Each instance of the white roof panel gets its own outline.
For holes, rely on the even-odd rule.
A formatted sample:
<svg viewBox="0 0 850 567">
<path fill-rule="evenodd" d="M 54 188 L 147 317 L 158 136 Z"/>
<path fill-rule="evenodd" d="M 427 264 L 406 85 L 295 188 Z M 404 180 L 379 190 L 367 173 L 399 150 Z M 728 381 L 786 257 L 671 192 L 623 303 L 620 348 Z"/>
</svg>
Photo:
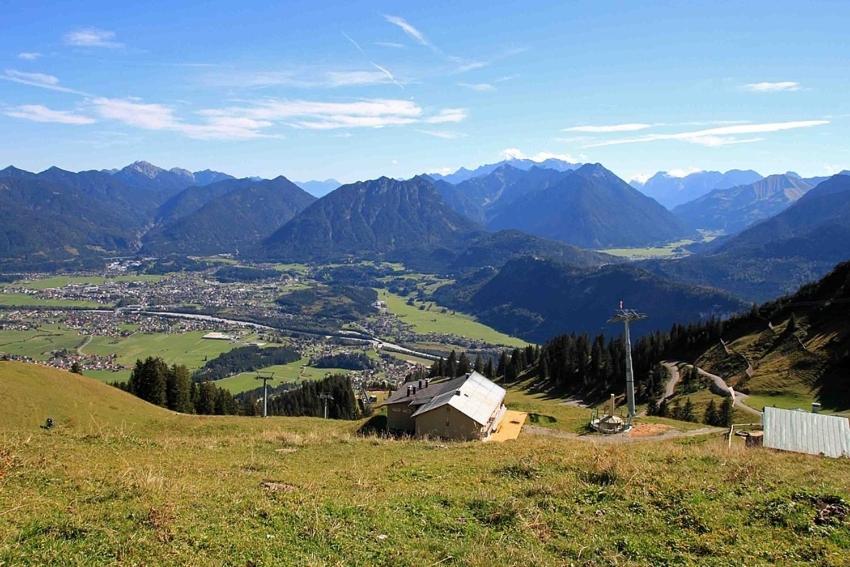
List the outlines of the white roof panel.
<svg viewBox="0 0 850 567">
<path fill-rule="evenodd" d="M 850 457 L 850 421 L 846 418 L 794 410 L 787 410 L 771 407 L 765 407 L 763 417 L 764 438 L 763 443 L 765 447 L 795 452 L 834 457 Z"/>
<path fill-rule="evenodd" d="M 482 425 L 486 425 L 493 414 L 500 408 L 507 391 L 477 372 L 472 372 L 463 383 L 456 390 L 452 390 L 435 397 L 428 403 L 419 408 L 412 416 L 415 417 L 444 405 L 449 405 Z"/>
</svg>

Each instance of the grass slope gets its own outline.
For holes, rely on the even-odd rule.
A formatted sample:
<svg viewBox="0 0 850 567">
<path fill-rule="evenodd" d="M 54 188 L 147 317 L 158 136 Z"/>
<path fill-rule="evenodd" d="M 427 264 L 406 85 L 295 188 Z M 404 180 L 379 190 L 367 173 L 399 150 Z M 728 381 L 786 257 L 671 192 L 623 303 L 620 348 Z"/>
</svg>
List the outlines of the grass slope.
<svg viewBox="0 0 850 567">
<path fill-rule="evenodd" d="M 74 350 L 86 340 L 74 330 L 65 328 L 59 325 L 46 325 L 37 329 L 23 331 L 13 330 L 0 330 L 0 352 L 30 357 L 39 360 L 46 360 L 50 352 L 63 349 Z"/>
<path fill-rule="evenodd" d="M 761 450 L 727 449 L 721 437 L 612 445 L 524 434 L 516 443 L 454 443 L 384 439 L 354 435 L 360 422 L 338 422 L 309 418 L 253 418 L 181 416 L 159 410 L 94 381 L 40 368 L 3 362 L 0 366 L 0 428 L 0 564 L 60 564 L 273 565 L 279 564 L 412 565 L 518 565 L 799 564 L 844 565 L 850 551 L 850 524 L 814 525 L 819 500 L 850 497 L 850 462 Z M 53 431 L 40 430 L 36 424 L 55 407 L 70 408 Z"/>
<path fill-rule="evenodd" d="M 423 334 L 433 333 L 450 334 L 483 341 L 493 344 L 511 346 L 525 346 L 528 342 L 497 331 L 477 321 L 469 315 L 449 311 L 442 313 L 442 307 L 435 303 L 428 302 L 423 305 L 430 305 L 430 310 L 419 310 L 420 303 L 413 305 L 407 305 L 405 298 L 384 290 L 378 290 L 379 299 L 385 302 L 389 310 L 407 324 L 411 325 L 416 332 Z"/>
<path fill-rule="evenodd" d="M 3 410 L 0 414 L 0 428 L 4 431 L 34 431 L 50 416 L 62 427 L 83 430 L 122 427 L 126 425 L 139 426 L 170 419 L 173 413 L 143 401 L 127 393 L 89 378 L 47 367 L 21 363 L 0 361 L 0 398 Z"/>
</svg>

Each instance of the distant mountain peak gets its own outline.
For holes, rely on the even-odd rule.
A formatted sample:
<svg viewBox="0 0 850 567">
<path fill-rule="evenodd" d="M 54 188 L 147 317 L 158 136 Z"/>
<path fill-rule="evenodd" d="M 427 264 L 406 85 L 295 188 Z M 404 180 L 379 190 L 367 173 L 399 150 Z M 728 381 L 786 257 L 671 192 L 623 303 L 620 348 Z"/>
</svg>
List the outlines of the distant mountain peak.
<svg viewBox="0 0 850 567">
<path fill-rule="evenodd" d="M 121 170 L 122 171 L 134 171 L 152 179 L 165 171 L 164 169 L 145 161 L 140 160 L 132 163 Z"/>
</svg>

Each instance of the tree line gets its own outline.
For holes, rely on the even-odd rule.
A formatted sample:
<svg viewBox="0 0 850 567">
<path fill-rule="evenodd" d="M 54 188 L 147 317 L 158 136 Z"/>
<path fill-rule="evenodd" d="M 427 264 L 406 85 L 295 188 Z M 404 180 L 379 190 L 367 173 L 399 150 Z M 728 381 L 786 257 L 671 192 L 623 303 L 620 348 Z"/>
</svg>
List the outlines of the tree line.
<svg viewBox="0 0 850 567">
<path fill-rule="evenodd" d="M 242 372 L 250 371 L 274 365 L 280 365 L 290 363 L 300 359 L 299 353 L 290 347 L 271 347 L 263 348 L 253 345 L 248 346 L 238 347 L 207 361 L 201 369 L 194 376 L 195 381 L 201 382 L 211 380 L 218 380 Z"/>
<path fill-rule="evenodd" d="M 228 415 L 240 413 L 240 407 L 230 392 L 210 382 L 198 383 L 192 380 L 191 374 L 185 365 L 168 366 L 160 357 L 149 357 L 143 361 L 138 359 L 128 381 L 112 384 L 150 403 L 178 412 L 214 415 Z"/>
</svg>

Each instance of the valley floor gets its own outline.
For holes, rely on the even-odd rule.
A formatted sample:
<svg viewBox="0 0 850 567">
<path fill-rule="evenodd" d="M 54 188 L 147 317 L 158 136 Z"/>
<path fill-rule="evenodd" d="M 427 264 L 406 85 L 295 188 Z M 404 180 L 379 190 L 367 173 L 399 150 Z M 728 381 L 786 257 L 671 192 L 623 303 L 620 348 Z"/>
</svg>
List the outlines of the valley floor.
<svg viewBox="0 0 850 567">
<path fill-rule="evenodd" d="M 605 444 L 523 433 L 518 440 L 501 443 L 463 443 L 387 439 L 356 434 L 362 423 L 300 418 L 201 417 L 172 414 L 96 382 L 49 369 L 0 362 L 0 564 L 69 564 L 280 565 L 432 565 L 689 564 L 712 565 L 799 564 L 845 565 L 850 553 L 850 523 L 825 509 L 834 501 L 845 511 L 850 494 L 850 462 L 739 447 L 728 449 L 722 435 L 706 434 L 649 443 Z M 561 400 L 513 394 L 508 405 L 534 407 L 568 430 L 589 410 L 564 405 Z M 50 431 L 38 427 L 47 415 L 55 416 L 58 425 Z"/>
</svg>

